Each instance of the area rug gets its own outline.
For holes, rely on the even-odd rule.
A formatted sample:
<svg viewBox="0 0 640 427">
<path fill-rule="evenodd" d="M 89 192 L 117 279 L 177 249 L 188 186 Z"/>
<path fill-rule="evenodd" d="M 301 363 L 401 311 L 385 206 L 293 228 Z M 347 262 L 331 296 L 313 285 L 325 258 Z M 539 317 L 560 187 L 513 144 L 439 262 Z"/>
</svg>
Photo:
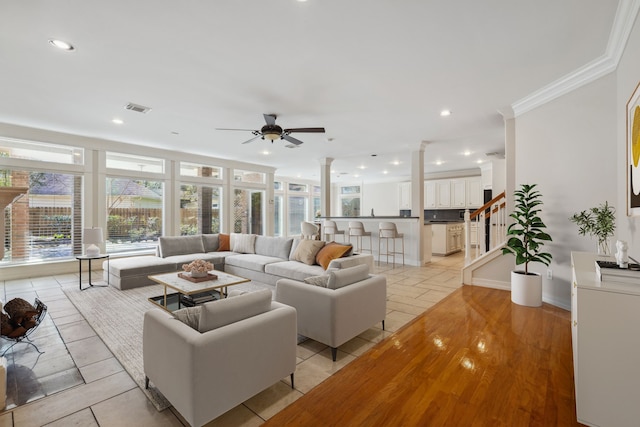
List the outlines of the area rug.
<svg viewBox="0 0 640 427">
<path fill-rule="evenodd" d="M 148 301 L 148 297 L 162 295 L 164 291 L 163 285 L 153 285 L 122 291 L 112 287 L 96 287 L 81 291 L 74 287 L 63 289 L 66 295 L 149 399 L 159 411 L 167 408 L 171 405 L 162 394 L 152 387 L 144 389 L 145 378 L 143 366 L 142 345 L 143 320 L 145 312 L 156 306 Z M 254 282 L 234 286 L 233 289 L 241 289 L 247 291 L 253 291 L 270 287 L 266 285 Z"/>
</svg>

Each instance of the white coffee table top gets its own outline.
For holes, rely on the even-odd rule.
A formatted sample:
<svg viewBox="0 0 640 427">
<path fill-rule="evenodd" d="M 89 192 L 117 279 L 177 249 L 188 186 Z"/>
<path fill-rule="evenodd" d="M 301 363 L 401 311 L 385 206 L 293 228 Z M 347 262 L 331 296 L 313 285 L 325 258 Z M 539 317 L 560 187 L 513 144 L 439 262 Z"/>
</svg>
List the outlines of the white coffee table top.
<svg viewBox="0 0 640 427">
<path fill-rule="evenodd" d="M 196 283 L 179 277 L 178 274 L 184 272 L 177 272 L 148 276 L 152 280 L 175 290 L 182 294 L 187 295 L 199 293 L 220 288 L 248 282 L 251 280 L 247 279 L 220 271 L 215 270 L 210 273 L 217 275 L 218 279 L 209 280 Z"/>
</svg>

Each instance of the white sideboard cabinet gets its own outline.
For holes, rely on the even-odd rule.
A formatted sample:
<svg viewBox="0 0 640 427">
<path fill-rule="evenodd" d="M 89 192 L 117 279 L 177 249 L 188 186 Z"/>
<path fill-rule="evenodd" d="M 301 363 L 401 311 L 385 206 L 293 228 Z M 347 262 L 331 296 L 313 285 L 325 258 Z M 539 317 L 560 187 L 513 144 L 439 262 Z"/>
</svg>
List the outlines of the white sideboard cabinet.
<svg viewBox="0 0 640 427">
<path fill-rule="evenodd" d="M 577 418 L 580 423 L 591 426 L 608 426 L 623 427 L 640 425 L 640 401 L 638 394 L 640 383 L 640 280 L 636 283 L 599 282 L 595 272 L 596 254 L 580 252 L 571 252 L 573 276 L 571 287 L 572 305 L 571 321 Z"/>
</svg>

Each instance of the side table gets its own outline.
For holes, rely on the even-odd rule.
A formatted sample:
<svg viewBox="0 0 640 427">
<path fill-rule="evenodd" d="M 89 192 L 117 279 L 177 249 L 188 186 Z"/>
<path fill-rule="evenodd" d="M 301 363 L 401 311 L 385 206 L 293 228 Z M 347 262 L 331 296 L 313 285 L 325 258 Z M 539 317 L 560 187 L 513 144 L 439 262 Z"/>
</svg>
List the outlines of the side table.
<svg viewBox="0 0 640 427">
<path fill-rule="evenodd" d="M 92 260 L 106 259 L 108 264 L 108 271 L 110 262 L 108 254 L 100 254 L 96 256 L 90 256 L 82 255 L 75 257 L 79 262 L 79 286 L 80 290 L 90 289 L 87 287 L 83 289 L 82 286 L 82 279 L 81 275 L 82 271 L 82 261 L 88 261 L 89 263 L 88 267 L 89 281 L 89 287 L 105 287 L 110 285 L 109 275 L 107 278 L 107 285 L 97 285 L 93 284 L 91 280 L 92 266 Z"/>
</svg>

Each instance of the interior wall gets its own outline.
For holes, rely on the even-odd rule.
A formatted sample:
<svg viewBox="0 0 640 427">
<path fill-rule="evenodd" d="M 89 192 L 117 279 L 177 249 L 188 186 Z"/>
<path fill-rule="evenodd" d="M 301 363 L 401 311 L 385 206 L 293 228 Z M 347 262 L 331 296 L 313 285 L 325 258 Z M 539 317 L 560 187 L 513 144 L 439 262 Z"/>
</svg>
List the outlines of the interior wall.
<svg viewBox="0 0 640 427">
<path fill-rule="evenodd" d="M 549 268 L 537 263 L 529 267 L 543 275 L 543 300 L 563 307 L 570 307 L 570 286 L 571 280 L 570 251 L 595 251 L 596 242 L 587 237 L 578 235 L 576 226 L 568 220 L 572 214 L 608 201 L 620 209 L 618 201 L 618 174 L 616 73 L 610 73 L 600 79 L 518 117 L 515 122 L 515 151 L 516 189 L 521 183 L 537 184 L 544 203 L 541 216 L 554 241 L 544 246 L 554 257 Z M 548 278 L 547 269 L 551 270 L 552 278 Z"/>
<path fill-rule="evenodd" d="M 373 208 L 376 216 L 399 216 L 399 182 L 387 182 L 385 183 L 377 183 L 363 184 L 362 190 L 361 211 L 361 216 L 369 216 Z"/>
</svg>

